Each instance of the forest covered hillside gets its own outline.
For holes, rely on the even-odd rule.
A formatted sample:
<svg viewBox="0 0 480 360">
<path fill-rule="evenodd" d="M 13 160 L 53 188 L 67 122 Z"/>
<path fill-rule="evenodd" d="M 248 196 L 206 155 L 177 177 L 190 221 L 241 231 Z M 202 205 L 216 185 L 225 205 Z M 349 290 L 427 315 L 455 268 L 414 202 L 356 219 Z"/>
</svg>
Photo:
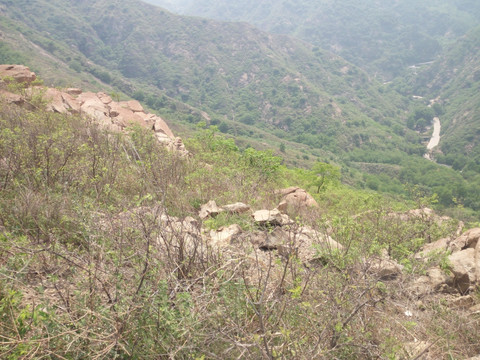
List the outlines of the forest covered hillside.
<svg viewBox="0 0 480 360">
<path fill-rule="evenodd" d="M 446 52 L 430 67 L 419 74 L 414 83 L 420 94 L 425 94 L 430 97 L 438 97 L 438 101 L 442 104 L 444 113 L 442 117 L 444 129 L 441 144 L 436 158 L 439 163 L 450 165 L 455 169 L 474 175 L 480 173 L 480 47 L 480 26 L 463 36 L 455 45 L 448 48 Z"/>
<path fill-rule="evenodd" d="M 204 0 L 143 0 L 183 14 L 193 15 L 220 20 L 243 21 L 253 24 L 269 32 L 292 35 L 335 53 L 381 78 L 388 80 L 399 75 L 403 75 L 407 67 L 415 64 L 432 61 L 441 53 L 444 45 L 452 42 L 480 23 L 480 3 L 472 0 L 438 0 L 423 2 L 412 0 L 397 1 L 355 0 L 312 0 L 290 1 L 268 0 L 256 1 Z"/>
<path fill-rule="evenodd" d="M 22 34 L 26 37 L 49 34 L 49 42 L 38 44 L 79 72 L 89 72 L 105 82 L 115 84 L 124 92 L 159 110 L 167 108 L 165 97 L 173 98 L 207 112 L 222 132 L 253 137 L 271 133 L 277 137 L 334 153 L 342 153 L 362 144 L 367 147 L 371 144 L 387 149 L 395 147 L 405 152 L 421 154 L 419 139 L 413 131 L 406 137 L 391 132 L 391 126 L 404 127 L 404 115 L 408 107 L 403 98 L 385 88 L 355 66 L 332 54 L 291 38 L 263 33 L 245 24 L 220 23 L 196 18 L 181 17 L 133 0 L 114 3 L 110 1 L 92 1 L 72 2 L 60 0 L 46 2 L 36 1 L 17 1 L 5 8 L 5 13 L 15 26 L 25 26 Z M 204 119 L 192 116 L 188 119 L 194 123 Z M 114 82 L 117 74 L 127 79 Z M 65 53 L 69 51 L 73 46 L 77 54 Z"/>
</svg>

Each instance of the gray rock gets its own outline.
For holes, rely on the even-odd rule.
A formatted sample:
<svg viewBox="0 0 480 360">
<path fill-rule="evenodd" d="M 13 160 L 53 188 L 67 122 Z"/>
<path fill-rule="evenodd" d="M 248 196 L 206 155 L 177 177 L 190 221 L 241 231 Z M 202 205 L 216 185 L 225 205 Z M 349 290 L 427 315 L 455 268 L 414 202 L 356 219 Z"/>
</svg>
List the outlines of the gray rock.
<svg viewBox="0 0 480 360">
<path fill-rule="evenodd" d="M 212 200 L 207 203 L 201 206 L 201 208 L 199 212 L 199 216 L 202 220 L 206 219 L 210 217 L 214 217 L 216 216 L 223 211 L 225 211 L 223 209 L 219 208 L 214 200 Z"/>
<path fill-rule="evenodd" d="M 226 205 L 221 208 L 227 212 L 233 214 L 241 214 L 250 212 L 251 210 L 250 206 L 240 202 L 236 202 L 238 203 L 230 204 Z"/>
</svg>

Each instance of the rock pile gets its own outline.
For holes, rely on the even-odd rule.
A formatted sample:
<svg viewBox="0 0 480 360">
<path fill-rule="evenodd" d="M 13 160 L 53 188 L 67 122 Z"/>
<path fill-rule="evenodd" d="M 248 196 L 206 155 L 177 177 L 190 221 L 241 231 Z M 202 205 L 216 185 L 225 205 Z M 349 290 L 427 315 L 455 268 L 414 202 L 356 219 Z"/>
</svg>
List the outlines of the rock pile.
<svg viewBox="0 0 480 360">
<path fill-rule="evenodd" d="M 465 294 L 474 290 L 476 286 L 480 284 L 480 228 L 475 228 L 465 232 L 460 236 L 454 239 L 440 239 L 423 247 L 422 251 L 417 254 L 417 258 L 422 259 L 427 259 L 432 256 L 446 254 L 450 253 L 447 258 L 446 266 L 450 269 L 446 272 L 438 267 L 431 268 L 427 271 L 427 275 L 423 276 L 416 280 L 415 285 L 415 289 L 419 294 L 437 291 L 446 292 L 458 292 Z"/>
<path fill-rule="evenodd" d="M 117 102 L 104 92 L 95 93 L 91 92 L 84 92 L 79 89 L 72 88 L 61 90 L 34 86 L 26 88 L 25 92 L 27 96 L 44 93 L 44 97 L 47 102 L 47 110 L 64 114 L 83 114 L 89 117 L 107 129 L 116 132 L 124 131 L 128 126 L 137 125 L 153 130 L 158 141 L 169 149 L 184 155 L 188 155 L 181 139 L 175 136 L 163 119 L 155 114 L 147 113 L 139 102 L 135 100 Z M 11 80 L 23 83 L 27 86 L 36 79 L 36 75 L 25 66 L 17 65 L 0 65 L 0 77 L 6 82 Z M 7 91 L 4 86 L 0 91 L 0 95 L 8 102 L 23 106 L 29 104 L 24 97 Z"/>
</svg>

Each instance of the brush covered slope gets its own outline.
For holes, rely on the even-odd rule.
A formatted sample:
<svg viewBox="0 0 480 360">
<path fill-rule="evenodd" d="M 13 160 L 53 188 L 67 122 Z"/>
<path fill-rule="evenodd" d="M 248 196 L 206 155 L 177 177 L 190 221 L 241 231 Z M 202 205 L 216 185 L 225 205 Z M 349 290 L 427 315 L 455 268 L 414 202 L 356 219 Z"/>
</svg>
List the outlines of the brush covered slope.
<svg viewBox="0 0 480 360">
<path fill-rule="evenodd" d="M 439 216 L 425 206 L 428 199 L 418 197 L 418 204 L 398 203 L 372 192 L 356 191 L 331 180 L 314 199 L 296 187 L 275 191 L 291 185 L 317 189 L 318 170 L 310 172 L 282 167 L 281 160 L 270 152 L 237 149 L 233 141 L 207 128 L 185 141 L 190 156 L 170 152 L 160 144 L 152 131 L 134 124 L 124 132 L 113 131 L 90 117 L 51 111 L 51 100 L 11 82 L 5 88 L 25 100 L 19 105 L 0 97 L 0 358 L 11 360 L 20 358 L 175 359 L 345 359 L 412 358 L 437 359 L 447 356 L 465 359 L 479 354 L 478 333 L 480 329 L 478 289 L 480 266 L 474 259 L 480 252 L 480 229 L 472 229 L 462 235 L 464 225 L 455 220 Z"/>
<path fill-rule="evenodd" d="M 289 34 L 336 53 L 351 62 L 386 79 L 402 74 L 407 67 L 414 64 L 431 61 L 440 54 L 445 43 L 451 42 L 479 23 L 480 15 L 480 6 L 478 2 L 469 0 L 438 0 L 426 2 L 420 2 L 412 0 L 401 1 L 351 0 L 312 0 L 290 1 L 269 0 L 263 1 L 197 0 L 144 0 L 144 1 L 166 7 L 180 13 L 222 20 L 237 21 L 245 21 L 273 33 Z"/>
</svg>

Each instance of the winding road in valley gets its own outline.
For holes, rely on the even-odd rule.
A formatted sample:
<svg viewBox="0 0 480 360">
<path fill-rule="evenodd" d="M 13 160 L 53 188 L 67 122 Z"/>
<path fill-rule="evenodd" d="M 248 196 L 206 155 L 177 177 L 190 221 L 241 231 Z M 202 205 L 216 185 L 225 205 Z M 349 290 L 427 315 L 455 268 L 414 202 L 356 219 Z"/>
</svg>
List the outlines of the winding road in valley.
<svg viewBox="0 0 480 360">
<path fill-rule="evenodd" d="M 433 158 L 431 154 L 432 150 L 439 144 L 440 138 L 441 125 L 440 120 L 437 116 L 433 120 L 433 125 L 434 127 L 432 136 L 428 144 L 427 145 L 427 153 L 425 153 L 424 157 L 429 160 L 433 161 Z"/>
</svg>

